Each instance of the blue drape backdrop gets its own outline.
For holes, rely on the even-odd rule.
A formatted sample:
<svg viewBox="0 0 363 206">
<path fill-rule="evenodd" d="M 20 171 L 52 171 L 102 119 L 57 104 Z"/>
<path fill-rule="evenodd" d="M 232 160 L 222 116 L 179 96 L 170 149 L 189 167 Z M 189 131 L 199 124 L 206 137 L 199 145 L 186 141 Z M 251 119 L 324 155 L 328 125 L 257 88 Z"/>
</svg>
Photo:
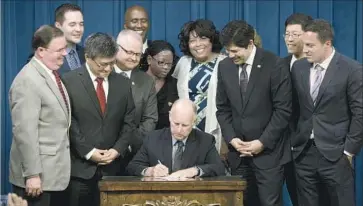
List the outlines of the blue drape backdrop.
<svg viewBox="0 0 363 206">
<path fill-rule="evenodd" d="M 85 37 L 94 32 L 101 31 L 116 36 L 123 27 L 124 18 L 123 14 L 128 7 L 136 4 L 145 7 L 148 11 L 150 20 L 149 39 L 164 39 L 173 44 L 180 55 L 177 36 L 182 25 L 187 21 L 199 18 L 206 18 L 213 21 L 219 30 L 230 20 L 239 19 L 244 19 L 254 26 L 262 37 L 263 47 L 276 53 L 282 57 L 287 54 L 282 34 L 284 33 L 284 22 L 287 17 L 294 12 L 300 12 L 308 14 L 315 18 L 324 18 L 331 22 L 335 29 L 336 36 L 334 44 L 338 51 L 362 63 L 362 0 L 302 0 L 298 1 L 274 0 L 269 1 L 215 0 L 170 0 L 142 0 L 138 1 L 130 0 L 123 1 L 113 0 L 82 0 L 66 1 L 44 0 L 2 0 L 1 5 L 1 47 L 0 84 L 1 118 L 0 122 L 1 142 L 1 194 L 5 194 L 11 190 L 8 181 L 8 162 L 11 139 L 11 120 L 8 102 L 8 91 L 12 81 L 15 76 L 25 63 L 31 50 L 31 37 L 36 28 L 43 24 L 52 24 L 54 20 L 54 11 L 56 7 L 63 3 L 69 2 L 78 4 L 83 10 L 85 23 Z M 363 206 L 363 157 L 361 153 L 355 158 L 356 196 L 357 206 Z M 284 205 L 291 205 L 285 191 Z"/>
</svg>

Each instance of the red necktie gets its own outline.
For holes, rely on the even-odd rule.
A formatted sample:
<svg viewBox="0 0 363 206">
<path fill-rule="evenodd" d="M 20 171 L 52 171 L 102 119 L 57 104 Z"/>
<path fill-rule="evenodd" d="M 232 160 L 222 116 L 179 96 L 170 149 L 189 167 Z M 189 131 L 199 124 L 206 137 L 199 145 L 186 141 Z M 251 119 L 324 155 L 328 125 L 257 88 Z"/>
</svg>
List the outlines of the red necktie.
<svg viewBox="0 0 363 206">
<path fill-rule="evenodd" d="M 103 85 L 103 83 L 104 79 L 102 78 L 97 77 L 96 79 L 97 83 L 97 86 L 96 91 L 99 102 L 101 109 L 103 115 L 105 113 L 106 103 L 106 99 L 104 90 Z"/>
<path fill-rule="evenodd" d="M 54 74 L 58 88 L 61 94 L 67 109 L 68 114 L 69 112 L 69 105 L 64 91 L 61 81 L 59 74 L 56 70 L 53 70 L 52 73 Z"/>
</svg>

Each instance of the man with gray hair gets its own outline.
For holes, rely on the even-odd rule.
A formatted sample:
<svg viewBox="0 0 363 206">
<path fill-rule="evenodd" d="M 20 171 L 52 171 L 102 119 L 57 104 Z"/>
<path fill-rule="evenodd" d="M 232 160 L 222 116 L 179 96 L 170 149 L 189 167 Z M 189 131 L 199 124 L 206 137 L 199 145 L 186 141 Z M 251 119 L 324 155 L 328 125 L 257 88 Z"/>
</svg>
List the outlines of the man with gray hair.
<svg viewBox="0 0 363 206">
<path fill-rule="evenodd" d="M 119 167 L 120 161 L 124 156 L 126 150 L 129 144 L 129 140 L 135 127 L 134 122 L 134 104 L 131 91 L 131 84 L 129 80 L 123 76 L 111 72 L 113 67 L 118 49 L 118 45 L 112 37 L 103 33 L 95 33 L 87 38 L 85 44 L 85 55 L 86 63 L 80 68 L 72 71 L 64 75 L 64 81 L 70 97 L 72 108 L 72 122 L 70 130 L 71 152 L 72 162 L 70 186 L 68 186 L 70 198 L 69 206 L 98 206 L 100 203 L 98 186 L 98 182 L 103 175 L 115 175 Z"/>
<path fill-rule="evenodd" d="M 121 165 L 120 175 L 124 175 L 124 168 L 136 153 L 141 146 L 144 136 L 155 129 L 158 119 L 157 102 L 155 84 L 151 77 L 136 67 L 139 65 L 142 49 L 142 38 L 137 32 L 130 30 L 122 30 L 117 37 L 117 43 L 119 47 L 119 50 L 116 56 L 116 63 L 114 67 L 116 73 L 118 73 L 130 79 L 132 83 L 132 92 L 135 105 L 135 119 L 136 129 L 133 137 L 130 143 L 130 149 L 127 153 L 126 157 Z"/>
<path fill-rule="evenodd" d="M 170 123 L 170 128 L 166 128 L 154 131 L 148 134 L 141 148 L 126 169 L 131 175 L 140 176 L 163 177 L 168 176 L 172 178 L 190 178 L 198 176 L 216 176 L 225 175 L 224 166 L 215 147 L 215 137 L 198 129 L 193 128 L 196 118 L 196 107 L 194 103 L 188 99 L 180 99 L 175 101 L 171 109 L 169 117 Z"/>
</svg>

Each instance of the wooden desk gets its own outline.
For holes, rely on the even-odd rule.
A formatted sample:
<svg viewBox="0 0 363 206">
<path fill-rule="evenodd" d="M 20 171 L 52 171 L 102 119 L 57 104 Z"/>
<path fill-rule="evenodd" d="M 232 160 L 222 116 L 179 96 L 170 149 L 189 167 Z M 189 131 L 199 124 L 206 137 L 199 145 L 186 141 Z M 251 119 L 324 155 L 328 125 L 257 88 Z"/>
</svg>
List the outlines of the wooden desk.
<svg viewBox="0 0 363 206">
<path fill-rule="evenodd" d="M 99 187 L 101 195 L 101 206 L 243 206 L 243 195 L 242 191 L 245 190 L 246 184 L 240 177 L 234 176 L 228 176 L 226 177 L 203 178 L 184 181 L 169 181 L 157 178 L 125 177 L 104 177 L 99 183 Z"/>
</svg>

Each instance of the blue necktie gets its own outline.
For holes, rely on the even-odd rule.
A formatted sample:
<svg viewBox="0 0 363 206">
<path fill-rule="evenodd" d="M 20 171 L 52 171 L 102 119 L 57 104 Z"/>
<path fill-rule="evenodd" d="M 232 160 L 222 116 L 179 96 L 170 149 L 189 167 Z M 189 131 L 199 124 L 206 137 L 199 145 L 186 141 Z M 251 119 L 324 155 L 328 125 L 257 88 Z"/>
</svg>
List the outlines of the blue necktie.
<svg viewBox="0 0 363 206">
<path fill-rule="evenodd" d="M 69 53 L 68 52 L 69 57 L 68 55 L 69 58 L 67 59 L 68 61 L 69 66 L 71 70 L 72 70 L 76 69 L 80 67 L 80 64 L 78 62 L 76 55 L 77 55 L 74 49 L 71 49 Z"/>
</svg>

